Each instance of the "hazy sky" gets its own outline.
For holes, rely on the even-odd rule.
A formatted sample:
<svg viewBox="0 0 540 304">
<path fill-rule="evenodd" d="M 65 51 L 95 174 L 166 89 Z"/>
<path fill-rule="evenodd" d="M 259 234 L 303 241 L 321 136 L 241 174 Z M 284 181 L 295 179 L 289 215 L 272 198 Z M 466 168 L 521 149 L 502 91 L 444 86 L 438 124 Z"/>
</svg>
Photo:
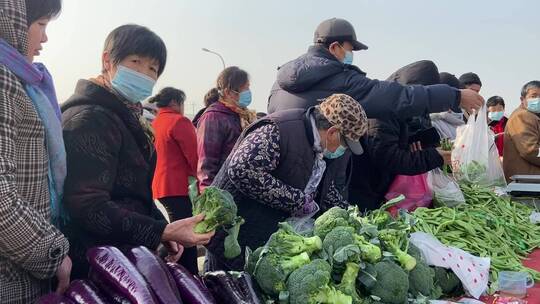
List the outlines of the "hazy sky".
<svg viewBox="0 0 540 304">
<path fill-rule="evenodd" d="M 540 2 L 533 0 L 498 1 L 370 0 L 333 1 L 305 0 L 227 0 L 64 0 L 63 13 L 49 26 L 49 40 L 41 57 L 37 57 L 37 61 L 43 61 L 54 75 L 61 103 L 70 96 L 78 79 L 97 75 L 101 67 L 101 53 L 105 37 L 113 28 L 126 23 L 136 23 L 147 26 L 163 38 L 169 50 L 167 66 L 154 91 L 166 86 L 174 86 L 185 91 L 188 97 L 186 112 L 200 109 L 204 94 L 213 86 L 222 66 L 217 56 L 200 51 L 204 47 L 223 54 L 227 65 L 236 65 L 250 72 L 254 100 L 253 107 L 260 111 L 265 111 L 269 92 L 276 76 L 276 68 L 304 53 L 312 42 L 314 29 L 322 20 L 333 17 L 345 18 L 354 25 L 359 39 L 370 47 L 367 51 L 355 52 L 355 63 L 372 78 L 384 79 L 397 69 L 414 61 L 425 59 L 433 60 L 441 70 L 458 75 L 471 71 L 478 73 L 484 84 L 481 94 L 486 98 L 496 94 L 504 98 L 512 110 L 519 102 L 519 92 L 522 85 L 529 80 L 540 79 L 540 14 Z"/>
</svg>

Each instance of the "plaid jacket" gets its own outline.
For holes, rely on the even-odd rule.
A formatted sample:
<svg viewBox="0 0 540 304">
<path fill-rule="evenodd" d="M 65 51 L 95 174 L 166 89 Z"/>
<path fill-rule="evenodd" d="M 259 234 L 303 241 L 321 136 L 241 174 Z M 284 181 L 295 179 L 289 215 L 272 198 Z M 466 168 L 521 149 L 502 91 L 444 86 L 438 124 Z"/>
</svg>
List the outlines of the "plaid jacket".
<svg viewBox="0 0 540 304">
<path fill-rule="evenodd" d="M 54 276 L 58 266 L 67 253 L 69 245 L 64 237 L 50 222 L 50 207 L 47 177 L 48 169 L 48 160 L 45 142 L 44 127 L 36 112 L 19 79 L 4 66 L 0 64 L 0 303 L 32 303 L 41 295 L 49 291 L 51 283 L 48 279 Z M 0 37 L 25 54 L 27 48 L 25 0 L 0 0 Z"/>
<path fill-rule="evenodd" d="M 198 159 L 197 176 L 200 182 L 201 191 L 205 188 L 211 185 L 215 177 L 231 152 L 242 131 L 240 119 L 237 114 L 219 102 L 217 102 L 208 107 L 198 121 L 197 134 L 197 149 Z"/>
</svg>

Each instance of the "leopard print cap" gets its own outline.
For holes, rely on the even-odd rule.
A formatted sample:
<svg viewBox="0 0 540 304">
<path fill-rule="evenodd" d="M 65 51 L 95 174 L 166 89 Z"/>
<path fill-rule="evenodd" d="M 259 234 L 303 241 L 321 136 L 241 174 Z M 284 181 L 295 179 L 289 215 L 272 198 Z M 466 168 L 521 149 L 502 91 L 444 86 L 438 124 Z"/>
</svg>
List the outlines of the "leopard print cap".
<svg viewBox="0 0 540 304">
<path fill-rule="evenodd" d="M 351 97 L 345 94 L 334 94 L 323 100 L 319 107 L 321 114 L 325 116 L 330 123 L 335 126 L 340 128 L 342 134 L 347 138 L 352 141 L 358 142 L 363 135 L 367 132 L 367 117 L 365 112 L 360 103 Z"/>
</svg>

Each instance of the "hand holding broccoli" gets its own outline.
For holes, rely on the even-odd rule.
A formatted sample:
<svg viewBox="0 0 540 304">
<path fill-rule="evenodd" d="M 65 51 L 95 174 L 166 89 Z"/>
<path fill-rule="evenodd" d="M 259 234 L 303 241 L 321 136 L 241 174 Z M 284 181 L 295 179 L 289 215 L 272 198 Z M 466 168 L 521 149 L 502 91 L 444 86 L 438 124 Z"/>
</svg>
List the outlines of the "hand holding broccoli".
<svg viewBox="0 0 540 304">
<path fill-rule="evenodd" d="M 163 233 L 162 237 L 162 241 L 172 241 L 177 242 L 181 244 L 185 247 L 192 247 L 198 245 L 203 245 L 208 244 L 210 240 L 214 234 L 214 230 L 207 233 L 201 234 L 194 232 L 195 227 L 204 220 L 205 216 L 202 214 L 196 216 L 184 219 L 178 220 L 167 225 Z"/>
</svg>

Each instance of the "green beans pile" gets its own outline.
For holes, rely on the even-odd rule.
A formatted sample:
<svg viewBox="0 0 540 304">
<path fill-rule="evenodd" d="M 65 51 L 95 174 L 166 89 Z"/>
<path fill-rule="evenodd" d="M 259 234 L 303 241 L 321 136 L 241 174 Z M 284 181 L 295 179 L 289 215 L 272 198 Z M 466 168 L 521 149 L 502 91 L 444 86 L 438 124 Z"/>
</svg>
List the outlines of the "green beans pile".
<svg viewBox="0 0 540 304">
<path fill-rule="evenodd" d="M 416 221 L 412 231 L 420 231 L 433 234 L 444 244 L 462 249 L 474 255 L 491 258 L 490 282 L 497 282 L 498 271 L 524 271 L 530 273 L 536 281 L 540 281 L 540 272 L 523 266 L 522 262 L 533 249 L 540 247 L 540 226 L 531 223 L 529 217 L 533 209 L 525 205 L 513 202 L 508 198 L 498 196 L 490 189 L 477 186 L 461 185 L 467 203 L 452 208 L 444 207 L 435 209 L 419 208 L 413 214 Z"/>
</svg>

